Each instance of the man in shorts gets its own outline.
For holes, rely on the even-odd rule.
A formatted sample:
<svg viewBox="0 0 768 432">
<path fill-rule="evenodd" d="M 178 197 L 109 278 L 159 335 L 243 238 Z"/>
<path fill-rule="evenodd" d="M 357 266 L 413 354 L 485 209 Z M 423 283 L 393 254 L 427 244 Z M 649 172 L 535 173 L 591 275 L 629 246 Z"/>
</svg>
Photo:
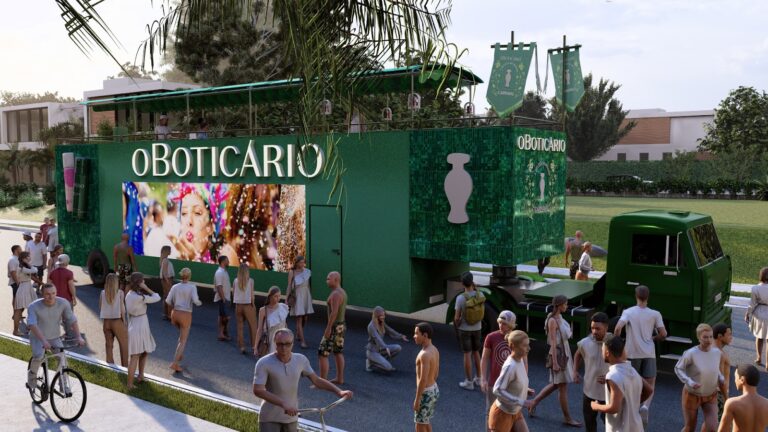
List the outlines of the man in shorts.
<svg viewBox="0 0 768 432">
<path fill-rule="evenodd" d="M 573 376 L 576 383 L 582 381 L 579 371 L 579 367 L 582 359 L 584 363 L 583 396 L 582 409 L 585 427 L 588 432 L 596 432 L 598 412 L 591 409 L 591 404 L 594 400 L 601 404 L 605 404 L 605 378 L 609 367 L 603 357 L 602 349 L 604 340 L 607 335 L 608 317 L 604 312 L 597 312 L 592 316 L 591 325 L 591 334 L 578 342 L 573 362 Z"/>
<path fill-rule="evenodd" d="M 345 361 L 343 353 L 345 332 L 346 328 L 345 323 L 345 311 L 347 303 L 347 295 L 340 283 L 340 274 L 336 271 L 328 273 L 326 281 L 331 293 L 327 299 L 328 321 L 318 351 L 319 358 L 320 378 L 327 379 L 329 369 L 329 356 L 332 351 L 334 355 L 337 375 L 331 382 L 340 385 L 344 385 L 344 375 Z"/>
<path fill-rule="evenodd" d="M 656 361 L 655 342 L 664 340 L 667 335 L 661 314 L 657 311 L 648 307 L 649 290 L 647 286 L 641 285 L 635 288 L 635 293 L 637 305 L 624 310 L 614 330 L 615 336 L 621 336 L 622 329 L 626 326 L 626 352 L 632 366 L 651 387 L 655 388 L 656 372 Z M 652 396 L 645 400 L 640 408 L 640 414 L 645 426 L 648 422 L 648 414 Z"/>
<path fill-rule="evenodd" d="M 684 385 L 682 396 L 682 409 L 685 424 L 682 432 L 692 432 L 696 429 L 698 410 L 702 410 L 704 417 L 704 431 L 715 431 L 717 427 L 717 397 L 718 387 L 723 390 L 724 379 L 720 372 L 721 352 L 714 345 L 712 328 L 706 323 L 697 325 L 696 332 L 699 344 L 685 351 L 675 367 L 675 373 Z"/>
<path fill-rule="evenodd" d="M 232 290 L 230 277 L 227 268 L 229 265 L 229 260 L 227 256 L 222 255 L 218 257 L 219 268 L 216 271 L 214 277 L 215 294 L 213 302 L 218 303 L 218 310 L 219 308 L 217 327 L 218 325 L 218 341 L 227 341 L 231 340 L 228 334 L 228 327 L 229 317 L 227 304 L 229 303 Z"/>
<path fill-rule="evenodd" d="M 455 308 L 454 324 L 458 331 L 460 347 L 463 353 L 463 362 L 465 377 L 463 381 L 459 383 L 460 387 L 466 390 L 474 390 L 475 385 L 480 385 L 482 373 L 480 368 L 482 339 L 481 331 L 482 327 L 482 320 L 471 324 L 467 320 L 467 314 L 466 309 L 468 299 L 481 295 L 477 290 L 473 280 L 473 275 L 469 272 L 465 272 L 462 276 L 462 284 L 464 287 L 464 292 L 456 297 Z M 472 375 L 472 360 L 474 360 L 476 374 L 474 379 Z"/>
<path fill-rule="evenodd" d="M 115 266 L 119 280 L 120 288 L 126 291 L 128 284 L 129 278 L 132 273 L 138 270 L 135 261 L 133 249 L 129 242 L 129 235 L 127 232 L 123 232 L 121 236 L 121 241 L 113 247 L 113 262 Z"/>
<path fill-rule="evenodd" d="M 724 348 L 732 343 L 733 339 L 732 329 L 729 324 L 719 323 L 712 327 L 714 340 L 714 346 L 721 351 L 720 372 L 723 376 L 724 380 L 722 391 L 718 391 L 717 399 L 718 413 L 718 423 L 722 417 L 726 399 L 728 399 L 731 370 L 731 363 L 729 355 Z"/>
<path fill-rule="evenodd" d="M 650 385 L 644 381 L 627 360 L 624 340 L 620 337 L 612 335 L 605 336 L 602 350 L 604 361 L 610 364 L 608 372 L 605 377 L 606 383 L 606 403 L 602 404 L 597 401 L 591 401 L 591 410 L 601 413 L 605 413 L 605 432 L 641 432 L 643 427 L 639 412 L 641 401 L 647 399 L 653 391 Z"/>
<path fill-rule="evenodd" d="M 20 265 L 18 257 L 22 250 L 19 245 L 13 245 L 11 249 L 12 254 L 7 264 L 8 284 L 12 290 L 12 309 L 14 309 L 15 298 L 18 288 L 18 277 L 17 272 Z"/>
<path fill-rule="evenodd" d="M 730 398 L 726 401 L 722 418 L 719 425 L 718 432 L 728 432 L 732 431 L 739 432 L 765 431 L 768 427 L 768 399 L 760 395 L 757 390 L 760 378 L 760 373 L 754 365 L 748 364 L 742 364 L 737 367 L 734 375 L 736 387 L 743 394 L 739 396 Z"/>
<path fill-rule="evenodd" d="M 415 428 L 416 432 L 431 432 L 432 428 L 430 423 L 435 413 L 436 404 L 440 393 L 436 383 L 439 373 L 439 351 L 432 343 L 433 330 L 430 324 L 422 322 L 415 325 L 414 336 L 414 342 L 422 347 L 416 359 L 416 394 L 413 405 Z"/>
<path fill-rule="evenodd" d="M 578 269 L 578 262 L 581 256 L 582 250 L 582 246 L 584 242 L 582 231 L 576 231 L 573 238 L 567 238 L 565 242 L 565 265 L 569 270 L 570 279 L 575 279 L 575 276 Z"/>
<path fill-rule="evenodd" d="M 340 398 L 351 398 L 354 394 L 350 391 L 340 389 L 330 382 L 317 376 L 314 372 L 307 357 L 302 354 L 292 352 L 292 348 L 294 339 L 293 332 L 285 328 L 277 330 L 274 336 L 276 351 L 259 359 L 254 369 L 253 394 L 262 399 L 259 420 L 259 431 L 264 432 L 298 432 L 298 385 L 301 377 L 306 377 L 312 382 L 314 387 L 336 394 Z"/>
<path fill-rule="evenodd" d="M 42 240 L 42 233 L 38 232 L 34 234 L 34 240 L 26 243 L 26 251 L 30 253 L 31 260 L 30 264 L 37 269 L 37 276 L 41 281 L 47 264 L 47 256 L 48 252 L 47 245 Z"/>
</svg>

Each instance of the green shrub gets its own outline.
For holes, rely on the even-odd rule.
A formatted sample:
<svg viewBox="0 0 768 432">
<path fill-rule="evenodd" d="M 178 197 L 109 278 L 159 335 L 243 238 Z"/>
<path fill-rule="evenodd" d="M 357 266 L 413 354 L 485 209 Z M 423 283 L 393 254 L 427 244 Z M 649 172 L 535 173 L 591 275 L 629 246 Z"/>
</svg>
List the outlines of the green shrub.
<svg viewBox="0 0 768 432">
<path fill-rule="evenodd" d="M 27 210 L 37 208 L 46 204 L 41 197 L 35 192 L 30 191 L 26 191 L 19 195 L 18 201 L 16 205 L 19 209 L 23 210 Z"/>
<path fill-rule="evenodd" d="M 97 132 L 98 136 L 103 137 L 112 137 L 114 132 L 112 123 L 105 119 L 98 123 L 97 128 Z"/>
<path fill-rule="evenodd" d="M 49 184 L 44 187 L 43 192 L 43 199 L 46 204 L 51 205 L 56 205 L 56 188 L 55 184 Z"/>
<path fill-rule="evenodd" d="M 7 192 L 3 190 L 0 190 L 0 208 L 8 207 L 9 206 L 15 204 L 16 201 L 14 197 L 12 196 Z"/>
</svg>

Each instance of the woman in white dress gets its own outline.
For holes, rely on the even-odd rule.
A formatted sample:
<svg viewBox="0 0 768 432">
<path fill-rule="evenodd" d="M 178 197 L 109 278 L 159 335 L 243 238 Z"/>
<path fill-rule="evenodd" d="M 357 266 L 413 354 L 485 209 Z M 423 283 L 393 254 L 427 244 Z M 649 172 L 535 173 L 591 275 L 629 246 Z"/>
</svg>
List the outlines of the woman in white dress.
<svg viewBox="0 0 768 432">
<path fill-rule="evenodd" d="M 134 374 L 138 365 L 138 383 L 144 380 L 144 370 L 148 354 L 155 350 L 156 345 L 150 330 L 149 322 L 146 313 L 148 304 L 159 302 L 161 297 L 145 285 L 143 273 L 135 272 L 130 275 L 128 287 L 129 291 L 125 299 L 125 306 L 129 319 L 128 330 L 130 359 L 128 368 L 127 387 L 129 391 L 133 389 Z"/>
<path fill-rule="evenodd" d="M 759 283 L 751 288 L 751 300 L 745 316 L 745 320 L 748 324 L 756 340 L 756 357 L 755 364 L 759 365 L 763 365 L 763 351 L 766 339 L 768 339 L 768 267 L 763 267 L 759 274 Z M 768 364 L 768 352 L 766 358 Z"/>
<path fill-rule="evenodd" d="M 533 416 L 537 405 L 556 390 L 558 390 L 560 406 L 564 416 L 564 422 L 565 426 L 581 427 L 582 423 L 578 422 L 570 416 L 567 394 L 567 384 L 573 382 L 572 372 L 573 364 L 570 346 L 568 341 L 572 336 L 572 330 L 570 324 L 561 316 L 567 309 L 567 298 L 563 295 L 558 295 L 553 298 L 553 307 L 545 322 L 545 327 L 549 348 L 547 356 L 546 366 L 549 371 L 549 384 L 542 389 L 532 402 L 528 410 L 529 416 Z"/>
<path fill-rule="evenodd" d="M 255 299 L 253 291 L 253 281 L 250 277 L 248 264 L 243 263 L 239 267 L 237 276 L 234 281 L 233 288 L 233 302 L 235 305 L 236 327 L 237 333 L 237 343 L 242 355 L 246 353 L 246 346 L 244 342 L 244 335 L 243 326 L 246 321 L 249 328 L 250 346 L 255 346 L 258 339 L 256 338 L 257 326 L 256 311 L 254 303 Z"/>
<path fill-rule="evenodd" d="M 40 283 L 37 277 L 38 270 L 31 265 L 31 256 L 29 252 L 21 252 L 19 256 L 19 267 L 17 271 L 17 277 L 19 285 L 14 300 L 14 310 L 13 319 L 14 325 L 13 330 L 13 334 L 17 336 L 24 336 L 20 333 L 19 328 L 23 312 L 33 302 L 38 298 L 36 291 L 31 282 L 33 280 Z"/>
<path fill-rule="evenodd" d="M 591 258 L 592 244 L 589 242 L 584 242 L 582 249 L 582 254 L 579 260 L 579 267 L 575 277 L 576 281 L 577 280 L 589 281 L 588 274 L 593 270 L 593 266 Z"/>
<path fill-rule="evenodd" d="M 310 283 L 311 271 L 306 267 L 306 263 L 303 256 L 297 256 L 294 262 L 293 268 L 288 275 L 288 282 L 286 296 L 288 300 L 290 308 L 290 315 L 296 317 L 296 338 L 300 343 L 302 348 L 307 348 L 303 330 L 309 315 L 313 313 L 312 299 Z M 293 293 L 293 301 L 291 296 Z"/>
<path fill-rule="evenodd" d="M 258 343 L 264 331 L 267 332 L 269 343 L 269 353 L 276 352 L 276 347 L 274 341 L 274 334 L 280 329 L 288 327 L 286 321 L 289 313 L 289 309 L 287 305 L 280 302 L 280 296 L 281 292 L 280 288 L 276 286 L 272 286 L 269 290 L 265 305 L 260 308 L 258 327 L 255 340 L 254 354 L 258 355 Z"/>
</svg>

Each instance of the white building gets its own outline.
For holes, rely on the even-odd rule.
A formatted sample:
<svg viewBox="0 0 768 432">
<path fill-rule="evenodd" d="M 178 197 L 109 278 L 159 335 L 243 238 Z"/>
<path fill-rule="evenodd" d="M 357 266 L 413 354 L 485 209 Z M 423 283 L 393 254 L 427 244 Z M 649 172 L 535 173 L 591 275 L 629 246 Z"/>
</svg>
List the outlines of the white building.
<svg viewBox="0 0 768 432">
<path fill-rule="evenodd" d="M 605 154 L 596 160 L 613 161 L 636 161 L 659 160 L 672 157 L 676 151 L 697 151 L 698 140 L 705 136 L 705 124 L 714 122 L 714 110 L 668 112 L 662 109 L 641 109 L 639 110 L 630 110 L 625 121 L 635 120 L 636 125 L 622 140 Z"/>
<path fill-rule="evenodd" d="M 42 102 L 29 104 L 4 107 L 0 108 L 0 150 L 8 150 L 11 143 L 18 143 L 20 149 L 38 149 L 43 145 L 37 141 L 40 130 L 68 121 L 80 121 L 83 117 L 82 106 L 76 103 Z"/>
</svg>

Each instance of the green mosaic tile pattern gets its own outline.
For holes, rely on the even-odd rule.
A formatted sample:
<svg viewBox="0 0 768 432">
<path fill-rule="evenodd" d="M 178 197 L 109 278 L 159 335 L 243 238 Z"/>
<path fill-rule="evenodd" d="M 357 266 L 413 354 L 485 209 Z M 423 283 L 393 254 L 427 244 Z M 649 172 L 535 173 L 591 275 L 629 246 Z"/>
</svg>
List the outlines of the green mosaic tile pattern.
<svg viewBox="0 0 768 432">
<path fill-rule="evenodd" d="M 101 244 L 100 219 L 99 181 L 99 170 L 98 149 L 96 145 L 78 144 L 80 145 L 61 145 L 56 147 L 56 167 L 55 172 L 57 221 L 59 226 L 59 239 L 74 265 L 84 266 L 91 250 L 99 248 Z M 76 219 L 73 213 L 66 212 L 63 173 L 61 155 L 65 152 L 73 152 L 78 157 L 91 159 L 91 169 L 88 197 L 88 217 L 84 220 Z"/>
<path fill-rule="evenodd" d="M 410 252 L 412 257 L 441 260 L 486 262 L 501 265 L 514 265 L 540 257 L 560 253 L 563 247 L 565 212 L 566 153 L 518 149 L 517 138 L 526 135 L 541 138 L 565 139 L 562 133 L 515 127 L 493 128 L 424 130 L 411 132 L 410 161 Z M 464 167 L 473 179 L 473 191 L 467 204 L 468 222 L 464 224 L 448 223 L 447 216 L 451 209 L 444 190 L 444 181 L 452 166 L 446 160 L 449 153 L 465 153 L 470 155 L 470 161 Z M 543 200 L 541 189 L 542 173 L 544 181 Z"/>
</svg>

